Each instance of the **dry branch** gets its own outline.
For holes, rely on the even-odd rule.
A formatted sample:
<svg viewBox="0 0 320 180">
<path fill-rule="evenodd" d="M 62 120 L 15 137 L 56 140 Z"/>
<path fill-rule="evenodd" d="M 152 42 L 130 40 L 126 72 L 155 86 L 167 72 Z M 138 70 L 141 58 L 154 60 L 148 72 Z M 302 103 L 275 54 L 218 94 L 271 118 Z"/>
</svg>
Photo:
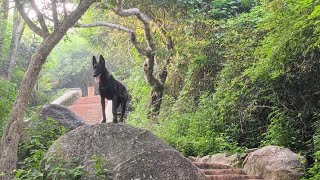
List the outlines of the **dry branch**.
<svg viewBox="0 0 320 180">
<path fill-rule="evenodd" d="M 42 31 L 41 28 L 40 28 L 35 24 L 33 22 L 28 16 L 28 15 L 25 11 L 23 5 L 23 4 L 20 0 L 16 0 L 16 2 L 15 0 L 16 6 L 19 11 L 19 12 L 30 29 L 43 38 L 45 38 L 45 36 Z"/>
<path fill-rule="evenodd" d="M 51 0 L 52 8 L 52 16 L 54 24 L 54 29 L 56 29 L 58 25 L 58 20 L 57 5 L 57 0 Z"/>
<path fill-rule="evenodd" d="M 103 27 L 108 27 L 113 29 L 117 29 L 121 31 L 127 32 L 127 33 L 131 34 L 131 41 L 139 53 L 143 55 L 147 55 L 147 51 L 141 47 L 141 46 L 137 40 L 136 35 L 136 34 L 133 30 L 123 26 L 116 24 L 114 24 L 106 22 L 98 21 L 98 22 L 90 24 L 79 24 L 74 27 L 84 28 L 97 27 L 105 26 Z"/>
<path fill-rule="evenodd" d="M 35 3 L 35 1 L 33 0 L 29 0 L 32 7 L 35 12 L 36 12 L 37 18 L 39 22 L 42 32 L 43 36 L 46 37 L 49 35 L 48 27 L 47 26 L 45 22 L 43 13 L 41 13 L 41 12 Z"/>
</svg>

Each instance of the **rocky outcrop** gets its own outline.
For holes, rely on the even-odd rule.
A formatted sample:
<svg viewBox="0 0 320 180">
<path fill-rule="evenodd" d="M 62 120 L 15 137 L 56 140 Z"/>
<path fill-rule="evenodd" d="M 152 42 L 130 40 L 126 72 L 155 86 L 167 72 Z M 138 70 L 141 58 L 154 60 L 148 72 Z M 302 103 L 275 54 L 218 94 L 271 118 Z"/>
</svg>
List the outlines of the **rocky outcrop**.
<svg viewBox="0 0 320 180">
<path fill-rule="evenodd" d="M 107 123 L 90 126 L 86 125 L 78 128 L 60 137 L 49 149 L 46 156 L 49 157 L 58 159 L 62 164 L 69 159 L 77 158 L 78 164 L 83 166 L 87 172 L 83 179 L 96 179 L 95 161 L 95 157 L 101 158 L 102 165 L 105 172 L 105 179 L 109 178 L 117 180 L 128 179 L 170 179 L 201 180 L 207 179 L 195 166 L 171 147 L 148 131 L 120 123 L 116 124 L 112 123 Z M 54 166 L 50 160 L 46 162 L 46 166 Z"/>
<path fill-rule="evenodd" d="M 249 154 L 246 158 L 244 162 L 244 171 L 248 174 L 262 177 L 263 179 L 272 180 L 299 180 L 303 173 L 304 172 L 306 159 L 300 155 L 296 154 L 289 149 L 276 146 L 266 146 Z"/>
<path fill-rule="evenodd" d="M 44 120 L 48 118 L 51 118 L 58 121 L 59 123 L 65 127 L 70 130 L 77 128 L 77 127 L 85 125 L 85 121 L 74 113 L 71 110 L 64 106 L 56 104 L 48 104 L 50 105 L 45 105 L 40 111 L 39 113 L 42 120 Z"/>
</svg>

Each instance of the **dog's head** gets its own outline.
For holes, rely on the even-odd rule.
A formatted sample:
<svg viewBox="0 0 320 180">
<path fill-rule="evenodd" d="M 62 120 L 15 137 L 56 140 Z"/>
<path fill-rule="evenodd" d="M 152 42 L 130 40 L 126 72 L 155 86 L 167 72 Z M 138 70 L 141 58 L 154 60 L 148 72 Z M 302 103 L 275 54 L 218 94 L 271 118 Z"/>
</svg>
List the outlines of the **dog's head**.
<svg viewBox="0 0 320 180">
<path fill-rule="evenodd" d="M 99 61 L 98 63 L 95 56 L 94 55 L 92 60 L 93 70 L 93 77 L 95 77 L 95 81 L 97 82 L 101 81 L 100 80 L 101 73 L 102 75 L 105 71 L 106 73 L 105 62 L 105 61 L 102 55 L 101 56 L 100 54 Z"/>
</svg>

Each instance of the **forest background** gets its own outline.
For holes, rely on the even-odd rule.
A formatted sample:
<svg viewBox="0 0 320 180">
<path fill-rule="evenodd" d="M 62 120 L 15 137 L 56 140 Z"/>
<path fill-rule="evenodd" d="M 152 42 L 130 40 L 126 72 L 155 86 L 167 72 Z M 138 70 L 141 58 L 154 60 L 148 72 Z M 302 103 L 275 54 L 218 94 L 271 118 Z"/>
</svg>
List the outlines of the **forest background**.
<svg viewBox="0 0 320 180">
<path fill-rule="evenodd" d="M 64 38 L 54 49 L 46 60 L 29 101 L 25 119 L 33 117 L 41 106 L 59 96 L 67 88 L 80 87 L 86 96 L 88 86 L 93 84 L 91 59 L 93 55 L 103 55 L 107 60 L 106 66 L 116 78 L 124 82 L 130 91 L 133 111 L 128 115 L 127 123 L 150 130 L 186 156 L 201 156 L 221 152 L 242 152 L 246 149 L 270 145 L 287 147 L 307 158 L 309 169 L 305 176 L 306 179 L 320 178 L 320 22 L 320 0 L 167 0 L 155 1 L 147 0 L 141 1 L 127 0 L 123 5 L 128 8 L 138 8 L 147 18 L 149 24 L 142 18 L 122 16 L 114 10 L 116 2 L 111 0 L 93 4 L 74 28 L 70 29 Z M 29 29 L 25 24 L 12 3 L 1 3 L 0 42 L 0 136 L 7 122 L 22 79 L 32 56 L 41 43 L 42 38 Z M 26 157 L 21 158 L 17 177 L 30 176 L 37 168 L 41 173 L 41 157 L 50 144 L 42 140 L 20 145 L 20 152 L 34 148 L 42 155 L 31 153 Z M 43 5 L 42 12 L 47 9 Z"/>
</svg>

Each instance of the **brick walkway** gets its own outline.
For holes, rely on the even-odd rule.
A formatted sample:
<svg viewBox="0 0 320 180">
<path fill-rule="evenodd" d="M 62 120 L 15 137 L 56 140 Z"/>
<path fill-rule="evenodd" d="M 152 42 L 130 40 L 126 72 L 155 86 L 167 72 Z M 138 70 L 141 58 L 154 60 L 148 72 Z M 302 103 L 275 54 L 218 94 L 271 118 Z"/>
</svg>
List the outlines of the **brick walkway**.
<svg viewBox="0 0 320 180">
<path fill-rule="evenodd" d="M 85 120 L 87 124 L 91 125 L 95 124 L 100 123 L 100 122 L 102 118 L 101 105 L 100 100 L 100 96 L 92 96 L 88 97 L 82 97 L 72 105 L 68 107 L 72 110 L 72 111 Z M 112 105 L 106 101 L 106 110 L 107 122 L 110 122 L 110 114 L 112 118 L 111 109 L 111 107 Z"/>
</svg>

